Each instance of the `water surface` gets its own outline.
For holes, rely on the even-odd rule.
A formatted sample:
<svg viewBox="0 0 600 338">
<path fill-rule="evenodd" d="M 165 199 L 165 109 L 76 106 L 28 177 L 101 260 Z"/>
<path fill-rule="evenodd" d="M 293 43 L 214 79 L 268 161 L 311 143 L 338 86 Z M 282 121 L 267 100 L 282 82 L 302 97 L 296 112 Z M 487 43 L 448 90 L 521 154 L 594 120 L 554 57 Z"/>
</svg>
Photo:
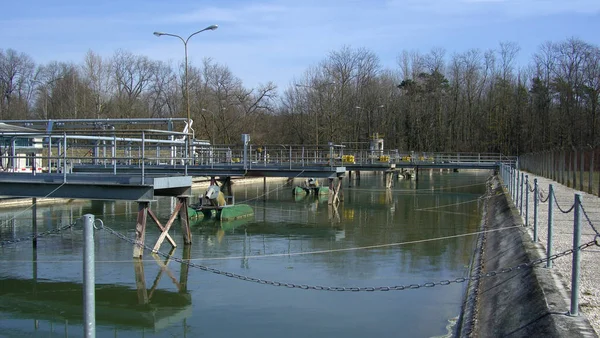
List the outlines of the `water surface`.
<svg viewBox="0 0 600 338">
<path fill-rule="evenodd" d="M 181 245 L 172 252 L 175 257 L 189 256 L 194 263 L 223 271 L 270 281 L 318 286 L 353 287 L 370 287 L 420 284 L 466 277 L 476 235 L 480 219 L 480 197 L 485 190 L 486 171 L 421 174 L 420 182 L 400 180 L 389 190 L 385 189 L 382 175 L 362 175 L 361 182 L 344 180 L 344 202 L 336 209 L 328 206 L 326 198 L 295 198 L 284 181 L 269 183 L 264 197 L 263 184 L 234 185 L 236 202 L 253 205 L 255 217 L 222 224 L 206 221 L 194 223 L 192 248 L 185 254 L 180 228 L 176 223 L 169 234 Z M 448 324 L 459 315 L 465 283 L 412 290 L 380 292 L 344 292 L 310 291 L 258 284 L 207 272 L 146 253 L 142 261 L 133 262 L 131 244 L 100 229 L 96 234 L 96 332 L 99 337 L 223 337 L 430 337 L 448 334 Z M 78 337 L 82 335 L 82 227 L 78 225 L 71 230 L 40 238 L 35 252 L 30 241 L 0 247 L 0 336 Z M 132 238 L 138 204 L 130 202 L 79 201 L 74 203 L 37 207 L 39 231 L 52 230 L 90 212 L 113 229 Z M 24 207 L 0 210 L 1 240 L 27 236 L 31 230 L 31 211 Z M 150 205 L 164 224 L 175 204 L 171 198 L 162 198 Z M 152 246 L 160 233 L 150 220 L 145 243 Z M 160 251 L 169 252 L 170 245 L 165 241 Z"/>
</svg>

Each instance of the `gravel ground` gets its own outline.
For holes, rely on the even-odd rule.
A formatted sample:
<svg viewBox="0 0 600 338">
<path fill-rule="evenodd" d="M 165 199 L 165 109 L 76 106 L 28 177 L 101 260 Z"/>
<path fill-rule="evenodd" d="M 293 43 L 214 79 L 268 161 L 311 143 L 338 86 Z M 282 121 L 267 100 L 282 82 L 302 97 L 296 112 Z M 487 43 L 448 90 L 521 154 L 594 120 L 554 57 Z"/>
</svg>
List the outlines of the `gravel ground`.
<svg viewBox="0 0 600 338">
<path fill-rule="evenodd" d="M 596 229 L 600 230 L 600 198 L 596 196 L 570 188 L 550 179 L 526 173 L 529 177 L 530 187 L 532 191 L 535 177 L 538 181 L 538 188 L 541 196 L 544 200 L 548 197 L 549 185 L 553 185 L 556 201 L 562 210 L 567 211 L 573 206 L 575 193 L 580 193 L 582 202 L 583 208 L 588 217 L 581 213 L 581 244 L 593 241 L 596 236 L 596 231 L 591 227 L 590 222 Z M 586 316 L 597 334 L 600 333 L 600 247 L 592 246 L 582 251 L 581 255 L 579 296 L 580 314 Z M 574 219 L 574 212 L 564 213 L 559 209 L 555 203 L 553 207 L 553 253 L 559 253 L 571 249 L 573 245 Z M 570 296 L 571 290 L 572 262 L 572 254 L 554 260 L 553 267 L 563 279 L 562 281 L 567 287 Z M 548 201 L 538 204 L 538 239 L 547 249 L 548 231 Z M 525 218 L 527 214 L 530 235 L 533 239 L 534 207 L 534 193 L 530 191 L 527 204 L 524 188 L 522 211 L 521 216 L 525 225 Z M 513 201 L 517 200 L 518 208 L 521 204 L 513 195 Z M 528 212 L 525 211 L 528 204 Z"/>
</svg>

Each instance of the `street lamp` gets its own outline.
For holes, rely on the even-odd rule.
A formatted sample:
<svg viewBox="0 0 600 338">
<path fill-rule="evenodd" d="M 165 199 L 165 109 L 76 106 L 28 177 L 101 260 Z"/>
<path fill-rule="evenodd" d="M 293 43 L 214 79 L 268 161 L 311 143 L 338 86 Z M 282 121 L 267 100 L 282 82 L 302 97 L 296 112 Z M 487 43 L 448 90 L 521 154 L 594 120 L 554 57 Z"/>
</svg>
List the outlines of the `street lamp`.
<svg viewBox="0 0 600 338">
<path fill-rule="evenodd" d="M 325 86 L 330 85 L 334 85 L 337 83 L 333 82 L 326 82 L 314 86 L 298 84 L 295 84 L 296 88 L 297 87 L 312 89 L 319 89 Z M 316 109 L 315 111 L 315 124 L 316 144 L 318 148 L 319 142 L 318 115 Z"/>
<path fill-rule="evenodd" d="M 219 26 L 215 24 L 207 27 L 201 30 L 195 32 L 190 35 L 185 39 L 179 35 L 161 32 L 154 32 L 153 34 L 158 37 L 165 36 L 170 36 L 178 38 L 182 41 L 184 45 L 185 55 L 185 88 L 187 115 L 187 123 L 188 149 L 185 150 L 187 154 L 186 157 L 189 157 L 190 153 L 190 149 L 192 145 L 192 140 L 189 139 L 190 132 L 191 128 L 190 105 L 189 96 L 188 71 L 188 61 L 187 44 L 191 37 L 204 31 L 211 30 L 216 30 Z"/>
</svg>

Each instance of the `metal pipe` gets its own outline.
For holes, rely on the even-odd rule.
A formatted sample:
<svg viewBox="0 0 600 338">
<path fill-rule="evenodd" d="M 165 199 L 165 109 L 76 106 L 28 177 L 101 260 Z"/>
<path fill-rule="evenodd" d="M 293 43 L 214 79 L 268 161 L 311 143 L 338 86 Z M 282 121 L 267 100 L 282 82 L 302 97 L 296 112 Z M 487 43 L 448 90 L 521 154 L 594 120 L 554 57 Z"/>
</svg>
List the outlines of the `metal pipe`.
<svg viewBox="0 0 600 338">
<path fill-rule="evenodd" d="M 67 181 L 67 142 L 66 133 L 64 133 L 63 144 L 63 183 L 66 183 Z"/>
<path fill-rule="evenodd" d="M 581 239 L 581 219 L 580 215 L 581 201 L 581 193 L 575 193 L 574 212 L 574 223 L 573 246 L 572 275 L 571 299 L 570 316 L 578 316 L 579 299 L 578 298 L 579 293 L 580 271 L 580 251 L 579 247 Z"/>
<path fill-rule="evenodd" d="M 528 175 L 525 175 L 525 226 L 528 226 L 528 202 L 529 196 L 528 179 Z"/>
<path fill-rule="evenodd" d="M 552 243 L 553 245 L 553 212 L 554 196 L 554 192 L 553 185 L 551 184 L 549 185 L 548 208 L 548 227 L 547 250 L 547 259 L 546 268 L 552 268 L 552 261 L 548 259 L 552 256 L 553 252 Z"/>
<path fill-rule="evenodd" d="M 524 186 L 524 173 L 521 172 L 521 180 L 520 191 L 520 195 L 519 204 L 520 214 L 523 215 L 523 192 Z"/>
<path fill-rule="evenodd" d="M 538 214 L 538 201 L 539 203 L 538 196 L 538 187 L 537 178 L 534 178 L 534 209 L 533 234 L 533 241 L 536 242 L 538 241 L 538 233 L 537 235 L 538 230 L 537 226 Z"/>
<path fill-rule="evenodd" d="M 94 219 L 94 215 L 90 214 L 83 215 L 84 229 L 83 228 L 84 241 L 84 259 L 83 263 L 84 305 L 84 337 L 95 337 L 95 270 L 94 263 L 95 259 L 94 254 L 94 234 L 93 230 Z"/>
</svg>

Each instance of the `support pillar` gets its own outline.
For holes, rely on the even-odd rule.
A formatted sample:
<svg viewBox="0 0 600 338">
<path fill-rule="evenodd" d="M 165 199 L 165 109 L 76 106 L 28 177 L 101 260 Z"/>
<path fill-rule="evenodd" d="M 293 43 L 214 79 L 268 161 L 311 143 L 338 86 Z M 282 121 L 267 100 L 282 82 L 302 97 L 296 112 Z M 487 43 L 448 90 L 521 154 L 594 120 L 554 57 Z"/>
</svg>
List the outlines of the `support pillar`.
<svg viewBox="0 0 600 338">
<path fill-rule="evenodd" d="M 178 205 L 180 206 L 179 213 L 182 230 L 184 243 L 186 245 L 192 244 L 192 236 L 190 227 L 189 222 L 188 207 L 188 203 L 189 197 L 185 196 L 178 196 Z"/>
<path fill-rule="evenodd" d="M 142 258 L 143 254 L 145 242 L 145 235 L 147 215 L 147 211 L 149 206 L 149 202 L 138 202 L 138 213 L 136 226 L 135 231 L 136 238 L 135 239 L 135 243 L 133 251 L 133 258 Z"/>
</svg>

